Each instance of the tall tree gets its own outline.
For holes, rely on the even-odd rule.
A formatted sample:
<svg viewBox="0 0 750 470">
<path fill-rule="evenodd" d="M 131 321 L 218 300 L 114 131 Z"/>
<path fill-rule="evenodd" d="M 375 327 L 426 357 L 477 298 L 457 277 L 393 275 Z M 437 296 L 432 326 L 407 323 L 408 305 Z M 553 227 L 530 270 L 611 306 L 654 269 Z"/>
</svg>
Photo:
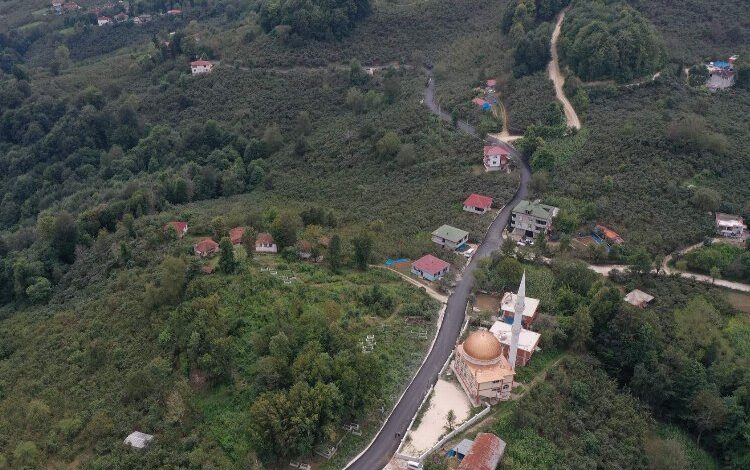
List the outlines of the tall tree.
<svg viewBox="0 0 750 470">
<path fill-rule="evenodd" d="M 79 236 L 78 227 L 72 216 L 66 212 L 61 212 L 55 219 L 53 227 L 51 244 L 53 249 L 60 260 L 66 263 L 72 263 L 75 259 L 75 249 Z"/>
<path fill-rule="evenodd" d="M 339 235 L 334 235 L 331 239 L 328 247 L 327 260 L 330 268 L 333 273 L 339 273 L 342 264 L 341 241 Z"/>
<path fill-rule="evenodd" d="M 363 233 L 353 239 L 352 243 L 354 247 L 354 261 L 357 269 L 364 271 L 368 269 L 368 265 L 370 260 L 373 246 L 373 241 L 372 236 L 367 233 Z"/>
<path fill-rule="evenodd" d="M 233 245 L 227 237 L 223 237 L 220 242 L 220 257 L 218 265 L 220 271 L 227 274 L 230 274 L 235 272 L 237 265 L 234 255 Z"/>
</svg>

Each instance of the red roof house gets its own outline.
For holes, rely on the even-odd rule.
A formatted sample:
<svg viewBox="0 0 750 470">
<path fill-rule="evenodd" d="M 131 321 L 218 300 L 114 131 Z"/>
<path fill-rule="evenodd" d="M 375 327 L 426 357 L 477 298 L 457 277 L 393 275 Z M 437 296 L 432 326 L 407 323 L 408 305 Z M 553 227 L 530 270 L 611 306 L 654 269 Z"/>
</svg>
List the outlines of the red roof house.
<svg viewBox="0 0 750 470">
<path fill-rule="evenodd" d="M 171 221 L 164 226 L 165 232 L 171 228 L 173 228 L 179 237 L 181 238 L 187 233 L 188 227 L 187 222 L 177 221 Z"/>
<path fill-rule="evenodd" d="M 508 167 L 510 153 L 508 149 L 502 146 L 496 145 L 486 145 L 483 149 L 483 153 L 484 157 L 483 161 L 486 171 L 495 171 L 499 170 L 506 171 Z"/>
<path fill-rule="evenodd" d="M 178 9 L 170 9 L 172 10 L 168 10 L 167 13 L 169 15 L 178 15 L 182 13 L 182 11 Z"/>
<path fill-rule="evenodd" d="M 203 60 L 197 60 L 190 63 L 191 69 L 191 73 L 194 75 L 198 74 L 211 72 L 214 66 L 214 62 Z"/>
<path fill-rule="evenodd" d="M 255 248 L 256 252 L 277 253 L 277 247 L 271 234 L 266 232 L 262 232 L 257 235 L 256 240 Z"/>
<path fill-rule="evenodd" d="M 495 470 L 503 456 L 506 447 L 506 443 L 492 433 L 479 433 L 473 443 L 468 453 L 461 461 L 457 470 Z"/>
<path fill-rule="evenodd" d="M 497 80 L 495 79 L 490 79 L 486 81 L 487 88 L 488 87 L 495 87 L 497 84 Z"/>
<path fill-rule="evenodd" d="M 472 194 L 463 202 L 463 209 L 466 211 L 481 214 L 483 214 L 492 207 L 493 199 L 490 197 L 476 194 Z"/>
<path fill-rule="evenodd" d="M 194 245 L 194 251 L 197 256 L 204 257 L 212 255 L 219 251 L 219 244 L 213 240 L 209 238 L 202 240 Z"/>
<path fill-rule="evenodd" d="M 450 264 L 432 255 L 428 254 L 412 263 L 411 272 L 416 275 L 425 279 L 432 281 L 438 280 L 450 270 Z"/>
<path fill-rule="evenodd" d="M 238 245 L 242 243 L 242 238 L 244 234 L 246 229 L 243 227 L 235 227 L 229 231 L 229 236 L 230 240 L 233 245 Z"/>
<path fill-rule="evenodd" d="M 624 241 L 617 232 L 606 227 L 602 225 L 595 225 L 595 232 L 602 236 L 607 242 L 613 244 L 620 245 L 624 243 Z"/>
<path fill-rule="evenodd" d="M 478 97 L 477 97 L 472 100 L 472 103 L 476 104 L 476 105 L 484 108 L 486 106 L 484 105 L 489 105 L 489 103 L 483 99 Z"/>
</svg>

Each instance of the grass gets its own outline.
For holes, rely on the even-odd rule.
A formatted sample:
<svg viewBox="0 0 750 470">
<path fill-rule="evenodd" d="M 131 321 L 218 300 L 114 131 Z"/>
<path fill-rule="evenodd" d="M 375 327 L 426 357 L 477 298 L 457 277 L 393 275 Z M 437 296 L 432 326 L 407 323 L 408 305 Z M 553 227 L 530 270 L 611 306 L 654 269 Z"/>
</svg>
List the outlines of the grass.
<svg viewBox="0 0 750 470">
<path fill-rule="evenodd" d="M 701 448 L 697 446 L 693 438 L 676 426 L 662 423 L 656 423 L 655 435 L 660 439 L 671 440 L 678 442 L 684 451 L 688 461 L 688 468 L 694 469 L 711 470 L 718 470 L 720 467 L 716 459 Z"/>
</svg>

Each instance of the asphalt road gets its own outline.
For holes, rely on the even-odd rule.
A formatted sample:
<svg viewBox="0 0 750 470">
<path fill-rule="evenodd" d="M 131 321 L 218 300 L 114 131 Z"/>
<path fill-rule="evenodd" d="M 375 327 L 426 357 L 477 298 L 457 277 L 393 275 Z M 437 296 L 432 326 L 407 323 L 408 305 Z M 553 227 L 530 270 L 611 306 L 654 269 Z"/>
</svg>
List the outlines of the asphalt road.
<svg viewBox="0 0 750 470">
<path fill-rule="evenodd" d="M 516 193 L 495 218 L 476 253 L 466 268 L 453 291 L 449 297 L 443 321 L 439 329 L 433 348 L 428 357 L 381 430 L 364 452 L 345 468 L 352 470 L 371 470 L 382 469 L 388 462 L 396 451 L 400 442 L 395 434 L 404 435 L 411 420 L 417 412 L 421 402 L 430 386 L 436 382 L 440 370 L 454 348 L 465 317 L 465 309 L 475 281 L 474 272 L 480 259 L 489 256 L 500 247 L 502 240 L 501 234 L 509 220 L 511 209 L 522 199 L 526 197 L 530 175 L 529 165 L 514 148 L 494 138 L 489 138 L 494 144 L 503 146 L 509 149 L 520 167 L 520 185 Z M 432 112 L 440 116 L 444 121 L 451 122 L 450 114 L 439 109 L 434 99 L 434 79 L 430 78 L 424 93 L 424 102 Z M 457 127 L 462 131 L 473 136 L 478 136 L 476 131 L 468 122 L 459 121 Z"/>
</svg>

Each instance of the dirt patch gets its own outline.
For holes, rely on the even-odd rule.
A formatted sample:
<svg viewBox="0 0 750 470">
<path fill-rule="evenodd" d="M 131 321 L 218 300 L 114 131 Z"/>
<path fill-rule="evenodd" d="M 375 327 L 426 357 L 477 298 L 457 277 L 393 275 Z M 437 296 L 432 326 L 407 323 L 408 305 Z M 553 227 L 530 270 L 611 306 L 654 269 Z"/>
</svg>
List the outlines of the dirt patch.
<svg viewBox="0 0 750 470">
<path fill-rule="evenodd" d="M 734 293 L 730 293 L 727 297 L 728 302 L 737 310 L 745 313 L 750 314 L 750 294 Z"/>
<path fill-rule="evenodd" d="M 498 294 L 476 294 L 476 300 L 474 306 L 483 312 L 490 312 L 496 314 L 499 310 L 501 306 L 501 296 Z"/>
</svg>

